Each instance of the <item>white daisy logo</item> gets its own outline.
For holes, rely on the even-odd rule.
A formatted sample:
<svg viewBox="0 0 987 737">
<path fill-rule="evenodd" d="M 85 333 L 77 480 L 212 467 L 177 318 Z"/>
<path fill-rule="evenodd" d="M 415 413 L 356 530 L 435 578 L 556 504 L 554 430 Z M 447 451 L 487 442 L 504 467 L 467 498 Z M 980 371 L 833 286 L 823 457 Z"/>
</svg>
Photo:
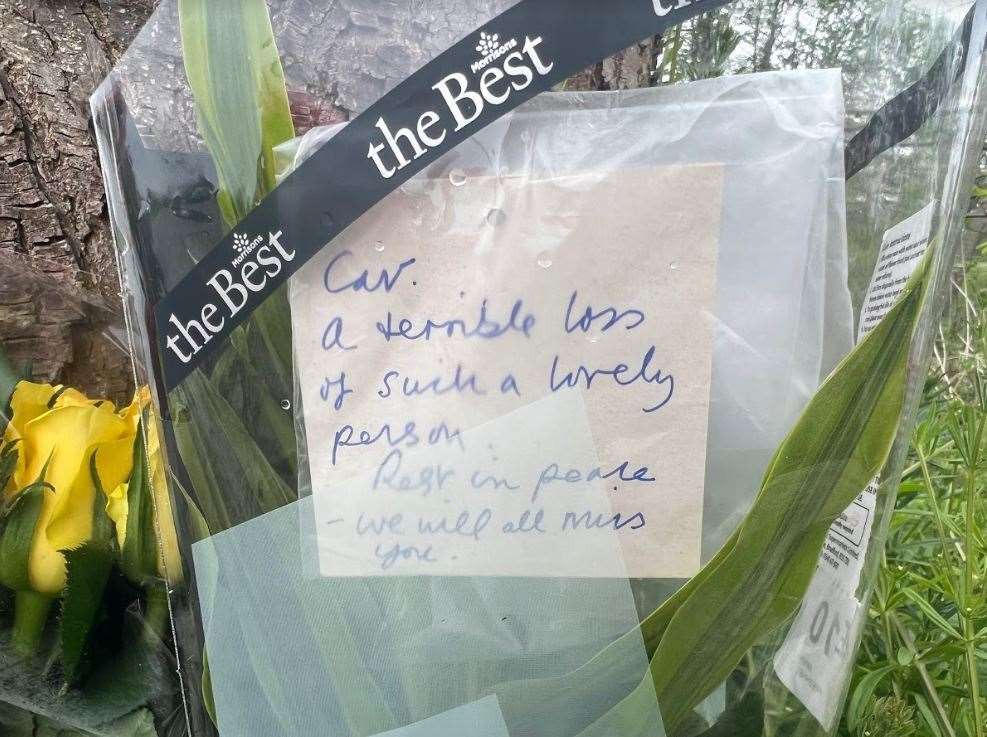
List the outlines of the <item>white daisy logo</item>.
<svg viewBox="0 0 987 737">
<path fill-rule="evenodd" d="M 479 53 L 485 57 L 495 52 L 499 47 L 499 34 L 489 34 L 485 32 L 481 32 L 479 43 L 476 48 Z"/>
<path fill-rule="evenodd" d="M 233 237 L 233 247 L 236 252 L 240 253 L 249 246 L 249 238 L 245 234 L 239 233 L 235 233 Z"/>
</svg>

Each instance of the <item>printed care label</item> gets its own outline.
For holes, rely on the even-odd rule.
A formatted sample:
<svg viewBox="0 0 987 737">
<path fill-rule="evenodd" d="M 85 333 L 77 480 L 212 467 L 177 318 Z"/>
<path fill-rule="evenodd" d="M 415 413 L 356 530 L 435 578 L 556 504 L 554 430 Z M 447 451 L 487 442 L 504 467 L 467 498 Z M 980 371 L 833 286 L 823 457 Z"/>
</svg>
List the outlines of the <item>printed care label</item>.
<svg viewBox="0 0 987 737">
<path fill-rule="evenodd" d="M 838 718 L 854 654 L 854 644 L 866 613 L 857 593 L 876 510 L 878 479 L 874 480 L 831 526 L 816 570 L 802 605 L 774 662 L 779 678 L 825 728 L 830 731 Z M 858 343 L 887 314 L 928 247 L 934 208 L 930 205 L 887 231 L 884 236 L 874 273 L 863 303 L 858 334 Z"/>
<path fill-rule="evenodd" d="M 920 211 L 888 230 L 884 235 L 878 261 L 863 303 L 858 329 L 858 342 L 880 322 L 890 309 L 927 249 L 931 233 L 931 223 L 935 203 L 931 203 Z"/>
<path fill-rule="evenodd" d="M 327 576 L 422 575 L 689 577 L 699 569 L 722 168 L 707 164 L 545 178 L 481 176 L 457 170 L 416 179 L 384 200 L 292 278 L 290 293 L 297 367 L 312 483 L 320 571 Z"/>
</svg>

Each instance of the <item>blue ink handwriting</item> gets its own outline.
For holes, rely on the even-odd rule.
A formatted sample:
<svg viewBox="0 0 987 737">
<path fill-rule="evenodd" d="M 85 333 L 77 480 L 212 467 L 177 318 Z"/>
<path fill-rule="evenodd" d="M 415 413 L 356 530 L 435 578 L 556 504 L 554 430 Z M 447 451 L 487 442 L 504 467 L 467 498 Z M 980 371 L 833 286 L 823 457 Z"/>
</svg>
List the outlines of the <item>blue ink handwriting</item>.
<svg viewBox="0 0 987 737">
<path fill-rule="evenodd" d="M 335 256 L 326 267 L 323 277 L 324 287 L 328 293 L 336 294 L 347 291 L 373 293 L 383 288 L 386 293 L 390 292 L 398 282 L 403 272 L 416 263 L 416 259 L 412 258 L 402 262 L 392 276 L 387 269 L 382 269 L 375 281 L 370 278 L 369 270 L 365 270 L 356 278 L 342 283 L 332 284 L 333 269 L 342 261 L 352 255 L 351 251 L 345 250 Z"/>
<path fill-rule="evenodd" d="M 674 377 L 670 374 L 666 374 L 660 369 L 651 367 L 657 349 L 652 345 L 645 354 L 638 369 L 634 371 L 626 363 L 618 363 L 611 368 L 601 368 L 591 369 L 581 364 L 574 370 L 558 376 L 560 358 L 557 354 L 553 359 L 549 379 L 550 388 L 554 393 L 565 388 L 572 388 L 582 385 L 588 390 L 593 388 L 595 380 L 601 377 L 608 377 L 620 387 L 626 387 L 641 382 L 654 385 L 661 390 L 661 398 L 657 403 L 642 408 L 645 413 L 654 412 L 667 404 L 672 398 L 674 391 Z"/>
</svg>

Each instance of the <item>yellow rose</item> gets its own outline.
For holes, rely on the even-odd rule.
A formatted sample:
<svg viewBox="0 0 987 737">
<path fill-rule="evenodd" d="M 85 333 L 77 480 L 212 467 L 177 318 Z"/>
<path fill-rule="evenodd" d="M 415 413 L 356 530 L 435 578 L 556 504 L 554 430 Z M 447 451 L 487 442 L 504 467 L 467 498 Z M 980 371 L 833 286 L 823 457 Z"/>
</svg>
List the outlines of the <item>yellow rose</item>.
<svg viewBox="0 0 987 737">
<path fill-rule="evenodd" d="M 76 390 L 23 381 L 18 383 L 10 400 L 11 418 L 5 431 L 5 441 L 18 441 L 17 463 L 5 493 L 7 497 L 43 477 L 52 489 L 44 497 L 30 552 L 28 572 L 31 589 L 45 596 L 57 597 L 66 583 L 65 559 L 60 551 L 75 548 L 87 541 L 92 533 L 93 512 L 97 488 L 90 469 L 94 456 L 96 472 L 103 489 L 115 489 L 129 479 L 133 464 L 133 446 L 142 410 L 138 399 L 118 413 L 110 402 L 90 400 Z"/>
</svg>

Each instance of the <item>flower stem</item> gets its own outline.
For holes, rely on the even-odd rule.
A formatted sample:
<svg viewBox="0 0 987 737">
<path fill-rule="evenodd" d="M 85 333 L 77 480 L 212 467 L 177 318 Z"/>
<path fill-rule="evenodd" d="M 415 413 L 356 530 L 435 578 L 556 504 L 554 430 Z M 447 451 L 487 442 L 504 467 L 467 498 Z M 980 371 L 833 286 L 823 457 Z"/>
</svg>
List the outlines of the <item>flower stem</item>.
<svg viewBox="0 0 987 737">
<path fill-rule="evenodd" d="M 170 613 L 167 588 L 164 583 L 159 584 L 155 583 L 146 589 L 146 598 L 147 606 L 145 620 L 145 624 L 148 634 L 153 636 L 154 640 L 166 640 Z"/>
<path fill-rule="evenodd" d="M 971 616 L 974 598 L 977 551 L 975 537 L 976 520 L 975 515 L 978 493 L 976 471 L 980 469 L 975 466 L 967 469 L 965 524 L 965 551 L 966 555 L 963 594 L 963 602 L 964 610 L 962 614 L 963 633 L 965 640 L 965 654 L 970 698 L 972 706 L 974 726 L 976 737 L 985 737 L 984 716 L 981 701 L 978 662 L 976 647 L 976 633 L 975 624 Z M 978 447 L 980 438 L 978 433 Z"/>
<path fill-rule="evenodd" d="M 16 592 L 14 606 L 14 622 L 12 638 L 12 646 L 16 653 L 22 656 L 30 656 L 37 652 L 54 599 L 42 595 L 33 591 L 28 590 Z"/>
</svg>

